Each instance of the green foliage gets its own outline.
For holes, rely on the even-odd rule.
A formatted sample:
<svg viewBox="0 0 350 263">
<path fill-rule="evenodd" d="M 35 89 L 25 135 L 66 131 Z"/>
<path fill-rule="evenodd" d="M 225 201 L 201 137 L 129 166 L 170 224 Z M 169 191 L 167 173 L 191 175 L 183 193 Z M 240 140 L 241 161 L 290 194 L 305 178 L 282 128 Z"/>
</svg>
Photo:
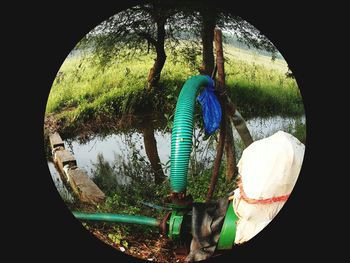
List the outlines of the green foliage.
<svg viewBox="0 0 350 263">
<path fill-rule="evenodd" d="M 118 183 L 116 175 L 113 170 L 113 167 L 106 161 L 105 160 L 102 154 L 98 154 L 97 157 L 97 162 L 93 164 L 92 175 L 93 181 L 98 185 L 100 189 L 103 189 L 103 192 L 108 195 L 112 194 L 118 186 Z"/>
<path fill-rule="evenodd" d="M 119 233 L 112 233 L 108 234 L 108 236 L 112 241 L 114 243 L 118 245 L 120 245 L 122 237 L 123 236 Z"/>
<path fill-rule="evenodd" d="M 295 131 L 294 131 L 293 135 L 301 141 L 301 142 L 305 143 L 306 139 L 306 125 L 302 123 L 300 119 L 296 119 L 295 127 Z"/>
<path fill-rule="evenodd" d="M 170 192 L 170 186 L 168 181 L 167 181 L 160 185 L 155 185 L 153 178 L 153 174 L 149 163 L 140 153 L 135 147 L 133 141 L 128 141 L 126 142 L 132 150 L 129 155 L 124 157 L 117 155 L 113 163 L 106 162 L 101 155 L 98 155 L 97 162 L 93 164 L 94 166 L 92 170 L 93 180 L 106 195 L 107 197 L 105 203 L 99 206 L 99 211 L 126 214 L 140 214 L 154 216 L 154 212 L 152 208 L 144 211 L 145 206 L 140 202 L 149 202 L 162 205 L 164 197 Z"/>
<path fill-rule="evenodd" d="M 306 125 L 302 122 L 301 118 L 296 118 L 294 123 L 289 125 L 286 132 L 290 133 L 291 134 L 297 138 L 300 141 L 305 144 L 306 138 Z"/>
<path fill-rule="evenodd" d="M 136 152 L 122 160 L 117 155 L 114 163 L 110 163 L 104 160 L 102 156 L 99 156 L 93 170 L 93 181 L 106 193 L 107 197 L 105 203 L 99 206 L 99 212 L 108 212 L 124 214 L 139 214 L 151 216 L 161 216 L 164 212 L 143 206 L 142 202 L 147 202 L 162 206 L 164 205 L 165 198 L 170 192 L 170 185 L 168 177 L 163 184 L 157 185 L 154 182 L 150 170 L 149 163 L 145 160 L 140 159 L 140 155 Z M 192 195 L 195 201 L 200 202 L 204 202 L 211 178 L 212 172 L 212 166 L 206 169 L 204 164 L 196 164 L 203 169 L 196 172 L 197 173 L 190 172 L 188 176 L 188 184 L 187 193 Z M 224 197 L 235 188 L 235 180 L 227 184 L 225 176 L 225 167 L 224 162 L 219 172 L 219 177 L 213 199 Z M 118 175 L 119 178 L 127 177 L 132 180 L 128 183 L 120 183 L 115 179 Z M 200 161 L 207 162 L 207 158 Z M 145 175 L 149 172 L 149 176 Z"/>
<path fill-rule="evenodd" d="M 139 214 L 146 215 L 154 217 L 158 214 L 161 214 L 160 211 L 145 207 L 141 202 L 150 202 L 154 204 L 161 205 L 164 203 L 164 198 L 169 194 L 170 190 L 170 184 L 167 182 L 161 185 L 156 185 L 152 182 L 143 180 L 133 182 L 129 185 L 120 186 L 116 188 L 113 193 L 109 193 L 106 200 L 104 204 L 100 206 L 99 210 L 101 211 L 125 214 Z"/>
<path fill-rule="evenodd" d="M 114 226 L 116 227 L 113 227 L 113 231 L 109 232 L 107 236 L 115 245 L 121 245 L 126 248 L 128 248 L 128 242 L 124 239 L 128 237 L 128 232 L 129 232 L 127 227 L 118 226 Z"/>
<path fill-rule="evenodd" d="M 187 1 L 185 5 L 179 1 L 156 1 L 152 3 L 141 4 L 122 11 L 110 17 L 104 21 L 87 34 L 78 44 L 76 48 L 87 48 L 93 51 L 94 57 L 98 60 L 100 65 L 107 66 L 111 64 L 115 58 L 123 57 L 129 59 L 137 57 L 143 52 L 152 53 L 164 42 L 164 46 L 160 46 L 161 48 L 165 47 L 174 55 L 180 55 L 184 59 L 192 62 L 196 62 L 196 53 L 192 47 L 197 46 L 201 46 L 201 31 L 203 27 L 203 17 L 211 17 L 215 21 L 217 26 L 225 32 L 230 32 L 230 34 L 225 34 L 225 39 L 232 43 L 243 43 L 242 47 L 263 50 L 274 57 L 277 50 L 273 44 L 258 30 L 253 26 L 243 19 L 230 13 L 213 3 L 207 3 L 203 6 Z M 179 48 L 180 41 L 185 39 L 194 45 L 189 45 L 184 48 Z M 164 29 L 164 35 L 159 33 L 163 31 L 159 29 Z"/>
<path fill-rule="evenodd" d="M 189 177 L 188 180 L 188 184 L 187 193 L 192 195 L 193 199 L 197 202 L 205 202 L 205 200 L 210 183 L 212 174 L 212 167 L 211 169 L 207 169 L 203 171 L 198 175 Z M 214 200 L 220 198 L 226 197 L 229 193 L 235 189 L 236 184 L 235 180 L 233 180 L 227 184 L 224 172 L 226 168 L 222 165 L 220 169 L 219 174 L 218 180 L 213 197 Z"/>
<path fill-rule="evenodd" d="M 164 217 L 164 212 L 147 207 L 141 202 L 149 202 L 160 205 L 164 203 L 164 199 L 170 190 L 170 184 L 166 182 L 160 185 L 156 185 L 151 177 L 150 166 L 148 162 L 140 157 L 139 152 L 134 151 L 131 155 L 124 158 L 117 156 L 112 164 L 104 160 L 103 157 L 99 157 L 92 171 L 94 176 L 93 180 L 106 194 L 107 198 L 103 204 L 99 205 L 96 212 L 104 212 L 122 214 L 141 215 L 159 218 Z M 113 231 L 109 232 L 108 236 L 113 243 L 127 247 L 126 239 L 130 233 L 137 233 L 141 235 L 147 235 L 158 231 L 158 230 L 147 226 L 139 225 L 113 224 Z M 128 178 L 132 181 L 123 181 L 113 180 L 118 177 L 121 179 Z M 111 185 L 107 184 L 113 178 Z"/>
</svg>

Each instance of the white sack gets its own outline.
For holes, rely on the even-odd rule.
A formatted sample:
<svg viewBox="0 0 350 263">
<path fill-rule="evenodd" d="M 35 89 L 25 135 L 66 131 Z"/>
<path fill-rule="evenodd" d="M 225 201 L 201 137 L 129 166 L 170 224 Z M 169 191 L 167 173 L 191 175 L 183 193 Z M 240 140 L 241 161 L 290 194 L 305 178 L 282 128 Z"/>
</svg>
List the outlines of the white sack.
<svg viewBox="0 0 350 263">
<path fill-rule="evenodd" d="M 258 200 L 289 195 L 295 184 L 300 171 L 304 155 L 305 147 L 300 141 L 290 134 L 282 131 L 279 131 L 271 136 L 254 142 L 245 149 L 238 164 L 238 170 L 242 184 L 242 188 L 247 198 L 254 200 Z M 266 204 L 262 203 L 250 204 L 241 198 L 243 194 L 238 187 L 234 192 L 233 203 L 233 207 L 239 218 L 237 225 L 235 244 L 246 242 L 258 233 L 271 221 L 284 205 L 285 201 L 279 201 Z"/>
</svg>

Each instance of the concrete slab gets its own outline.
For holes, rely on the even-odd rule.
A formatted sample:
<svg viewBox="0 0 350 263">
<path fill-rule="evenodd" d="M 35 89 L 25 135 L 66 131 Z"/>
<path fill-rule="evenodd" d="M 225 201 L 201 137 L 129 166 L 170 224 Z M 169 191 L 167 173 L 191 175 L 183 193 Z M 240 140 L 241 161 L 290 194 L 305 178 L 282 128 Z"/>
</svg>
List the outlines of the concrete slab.
<svg viewBox="0 0 350 263">
<path fill-rule="evenodd" d="M 64 149 L 64 143 L 59 134 L 57 132 L 55 133 L 50 135 L 49 137 L 51 148 L 53 149 L 57 147 L 63 147 Z"/>
<path fill-rule="evenodd" d="M 100 203 L 104 201 L 105 199 L 105 195 L 99 188 L 88 176 L 84 171 L 79 168 L 74 168 L 76 169 L 68 169 L 67 171 L 67 175 L 69 179 L 69 183 L 70 183 L 73 189 L 78 196 L 81 201 L 84 202 L 94 204 Z"/>
</svg>

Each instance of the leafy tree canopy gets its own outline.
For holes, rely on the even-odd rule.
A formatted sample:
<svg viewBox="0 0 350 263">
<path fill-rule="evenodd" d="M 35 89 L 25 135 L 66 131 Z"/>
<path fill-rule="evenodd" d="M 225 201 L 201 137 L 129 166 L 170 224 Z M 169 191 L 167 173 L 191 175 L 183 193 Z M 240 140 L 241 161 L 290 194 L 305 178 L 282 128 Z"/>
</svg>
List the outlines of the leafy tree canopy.
<svg viewBox="0 0 350 263">
<path fill-rule="evenodd" d="M 256 28 L 240 17 L 227 12 L 218 7 L 212 6 L 201 6 L 197 4 L 191 4 L 187 1 L 157 1 L 132 7 L 116 14 L 100 24 L 85 36 L 76 47 L 79 48 L 89 48 L 98 59 L 101 65 L 105 65 L 117 58 L 122 58 L 127 59 L 131 56 L 135 56 L 140 52 L 155 52 L 157 46 L 160 42 L 159 35 L 159 22 L 164 21 L 165 37 L 164 46 L 176 60 L 177 55 L 181 55 L 182 59 L 191 60 L 197 55 L 201 53 L 201 42 L 200 35 L 203 16 L 215 16 L 216 25 L 225 31 L 231 33 L 239 41 L 243 43 L 248 47 L 266 51 L 272 54 L 272 58 L 276 57 L 277 50 L 273 44 L 262 34 Z"/>
</svg>

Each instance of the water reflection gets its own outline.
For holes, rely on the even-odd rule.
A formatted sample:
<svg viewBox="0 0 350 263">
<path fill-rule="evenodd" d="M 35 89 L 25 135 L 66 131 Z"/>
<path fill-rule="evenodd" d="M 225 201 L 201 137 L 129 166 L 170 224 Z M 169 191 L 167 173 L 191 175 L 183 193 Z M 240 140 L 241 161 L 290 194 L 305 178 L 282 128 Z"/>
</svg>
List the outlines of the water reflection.
<svg viewBox="0 0 350 263">
<path fill-rule="evenodd" d="M 93 163 L 96 163 L 98 153 L 102 154 L 105 161 L 112 162 L 115 160 L 115 156 L 125 156 L 129 155 L 132 147 L 139 151 L 140 155 L 146 158 L 146 154 L 143 145 L 143 138 L 141 133 L 134 132 L 127 134 L 115 134 L 109 135 L 103 138 L 96 137 L 85 143 L 81 143 L 77 140 L 70 140 L 66 142 L 66 145 L 70 145 L 70 150 L 73 152 L 79 167 L 85 169 L 90 177 L 92 174 L 91 169 Z M 271 135 L 277 131 L 280 130 L 286 131 L 292 133 L 295 131 L 296 118 L 276 116 L 272 117 L 264 118 L 253 118 L 247 121 L 247 125 L 254 140 L 260 139 Z M 157 141 L 157 147 L 160 159 L 162 164 L 166 164 L 170 160 L 171 133 L 164 133 L 160 131 L 155 131 L 155 137 Z M 199 141 L 197 151 L 202 154 L 202 157 L 210 160 L 215 152 L 214 141 L 203 141 L 203 133 L 198 129 L 195 130 L 195 135 Z M 240 145 L 241 144 L 239 136 L 235 129 L 232 129 L 236 144 Z M 301 116 L 299 121 L 305 125 L 305 116 Z M 241 155 L 238 151 L 237 156 Z"/>
<path fill-rule="evenodd" d="M 141 133 L 133 131 L 101 137 L 97 136 L 86 142 L 82 143 L 78 140 L 66 140 L 65 145 L 71 150 L 75 157 L 80 168 L 85 170 L 88 175 L 92 178 L 96 175 L 96 170 L 105 167 L 105 169 L 113 169 L 119 184 L 127 184 L 131 182 L 131 178 L 134 172 L 146 176 L 152 175 L 144 147 L 143 137 Z M 297 118 L 289 117 L 274 116 L 265 118 L 257 117 L 246 121 L 254 141 L 271 135 L 277 131 L 282 130 L 290 133 L 294 133 L 297 125 L 305 125 L 305 116 Z M 204 132 L 198 128 L 194 131 L 193 150 L 189 167 L 191 173 L 197 173 L 206 168 L 211 167 L 216 153 L 215 147 L 216 145 L 215 137 L 211 136 L 208 140 L 204 140 Z M 171 132 L 156 131 L 155 134 L 159 156 L 166 175 L 169 176 L 170 172 L 169 166 L 171 139 Z M 58 174 L 53 164 L 49 162 L 49 168 L 56 185 L 64 199 L 71 200 L 71 196 L 60 179 Z M 236 159 L 238 161 L 242 153 L 244 146 L 238 135 L 237 131 L 233 128 L 233 134 L 235 142 Z M 301 127 L 305 130 L 305 126 Z"/>
<path fill-rule="evenodd" d="M 48 165 L 51 176 L 59 193 L 61 197 L 64 201 L 72 203 L 74 202 L 74 198 L 66 187 L 61 178 L 53 162 L 49 161 L 48 160 Z"/>
</svg>

